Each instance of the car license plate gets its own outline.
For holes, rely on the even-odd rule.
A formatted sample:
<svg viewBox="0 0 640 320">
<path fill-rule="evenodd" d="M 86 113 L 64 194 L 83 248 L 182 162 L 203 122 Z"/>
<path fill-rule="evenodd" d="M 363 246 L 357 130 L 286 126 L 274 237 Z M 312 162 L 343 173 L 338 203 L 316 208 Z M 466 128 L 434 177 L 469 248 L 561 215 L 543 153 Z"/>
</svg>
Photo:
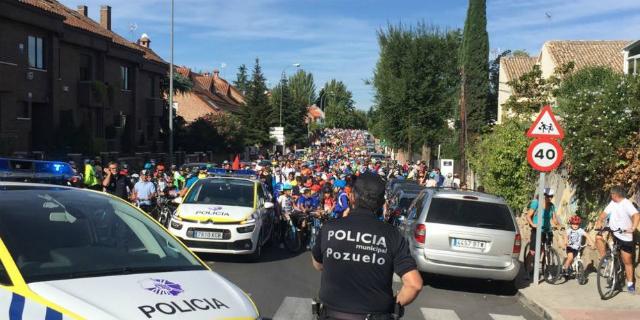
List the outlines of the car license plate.
<svg viewBox="0 0 640 320">
<path fill-rule="evenodd" d="M 459 239 L 453 238 L 452 241 L 453 247 L 461 248 L 480 249 L 480 250 L 485 249 L 487 242 L 483 241 L 470 240 L 466 239 Z"/>
<path fill-rule="evenodd" d="M 200 231 L 199 231 L 195 231 L 194 233 L 194 237 L 196 238 L 209 239 L 213 239 L 218 240 L 223 239 L 223 233 L 221 232 Z"/>
</svg>

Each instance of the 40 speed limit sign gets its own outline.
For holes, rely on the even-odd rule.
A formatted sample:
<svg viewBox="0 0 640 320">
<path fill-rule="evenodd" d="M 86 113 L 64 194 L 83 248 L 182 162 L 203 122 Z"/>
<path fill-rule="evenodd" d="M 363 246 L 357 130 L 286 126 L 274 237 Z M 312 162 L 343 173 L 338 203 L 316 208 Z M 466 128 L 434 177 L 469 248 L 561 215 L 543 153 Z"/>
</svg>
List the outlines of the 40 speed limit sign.
<svg viewBox="0 0 640 320">
<path fill-rule="evenodd" d="M 529 164 L 535 169 L 542 172 L 548 172 L 553 170 L 558 167 L 562 160 L 563 156 L 563 150 L 557 141 L 549 138 L 543 138 L 534 140 L 528 149 L 527 156 Z"/>
</svg>

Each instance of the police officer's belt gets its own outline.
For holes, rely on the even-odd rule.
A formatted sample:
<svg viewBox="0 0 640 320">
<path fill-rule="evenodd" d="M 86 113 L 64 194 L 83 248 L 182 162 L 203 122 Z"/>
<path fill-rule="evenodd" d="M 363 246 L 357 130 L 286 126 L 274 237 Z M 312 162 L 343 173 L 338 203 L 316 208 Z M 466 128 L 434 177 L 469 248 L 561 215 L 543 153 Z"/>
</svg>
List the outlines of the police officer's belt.
<svg viewBox="0 0 640 320">
<path fill-rule="evenodd" d="M 372 314 L 359 314 L 347 313 L 331 309 L 325 306 L 322 311 L 322 316 L 337 320 L 389 320 L 393 319 L 393 315 L 389 313 L 379 314 L 380 313 Z"/>
</svg>

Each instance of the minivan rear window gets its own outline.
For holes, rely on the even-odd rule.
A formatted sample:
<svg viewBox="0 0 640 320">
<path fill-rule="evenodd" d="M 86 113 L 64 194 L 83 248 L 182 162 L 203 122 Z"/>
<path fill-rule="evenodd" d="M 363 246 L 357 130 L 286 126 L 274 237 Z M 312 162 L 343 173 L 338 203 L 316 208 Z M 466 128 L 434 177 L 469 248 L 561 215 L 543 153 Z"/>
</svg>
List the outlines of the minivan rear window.
<svg viewBox="0 0 640 320">
<path fill-rule="evenodd" d="M 447 224 L 460 226 L 511 231 L 515 231 L 515 226 L 508 208 L 506 205 L 468 200 L 451 199 L 443 198 L 433 198 L 430 205 L 426 218 L 426 222 L 431 223 Z"/>
</svg>

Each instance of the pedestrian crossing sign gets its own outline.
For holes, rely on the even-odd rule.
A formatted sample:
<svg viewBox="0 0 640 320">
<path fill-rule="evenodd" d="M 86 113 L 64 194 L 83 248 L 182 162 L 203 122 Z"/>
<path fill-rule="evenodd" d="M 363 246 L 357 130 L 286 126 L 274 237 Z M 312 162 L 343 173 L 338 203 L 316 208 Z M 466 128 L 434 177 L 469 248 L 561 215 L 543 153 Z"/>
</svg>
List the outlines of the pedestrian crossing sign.
<svg viewBox="0 0 640 320">
<path fill-rule="evenodd" d="M 562 139 L 564 138 L 564 134 L 563 130 L 556 119 L 551 109 L 551 106 L 548 105 L 543 107 L 540 113 L 537 117 L 533 124 L 529 129 L 527 133 L 527 137 L 534 138 L 543 138 Z"/>
</svg>

